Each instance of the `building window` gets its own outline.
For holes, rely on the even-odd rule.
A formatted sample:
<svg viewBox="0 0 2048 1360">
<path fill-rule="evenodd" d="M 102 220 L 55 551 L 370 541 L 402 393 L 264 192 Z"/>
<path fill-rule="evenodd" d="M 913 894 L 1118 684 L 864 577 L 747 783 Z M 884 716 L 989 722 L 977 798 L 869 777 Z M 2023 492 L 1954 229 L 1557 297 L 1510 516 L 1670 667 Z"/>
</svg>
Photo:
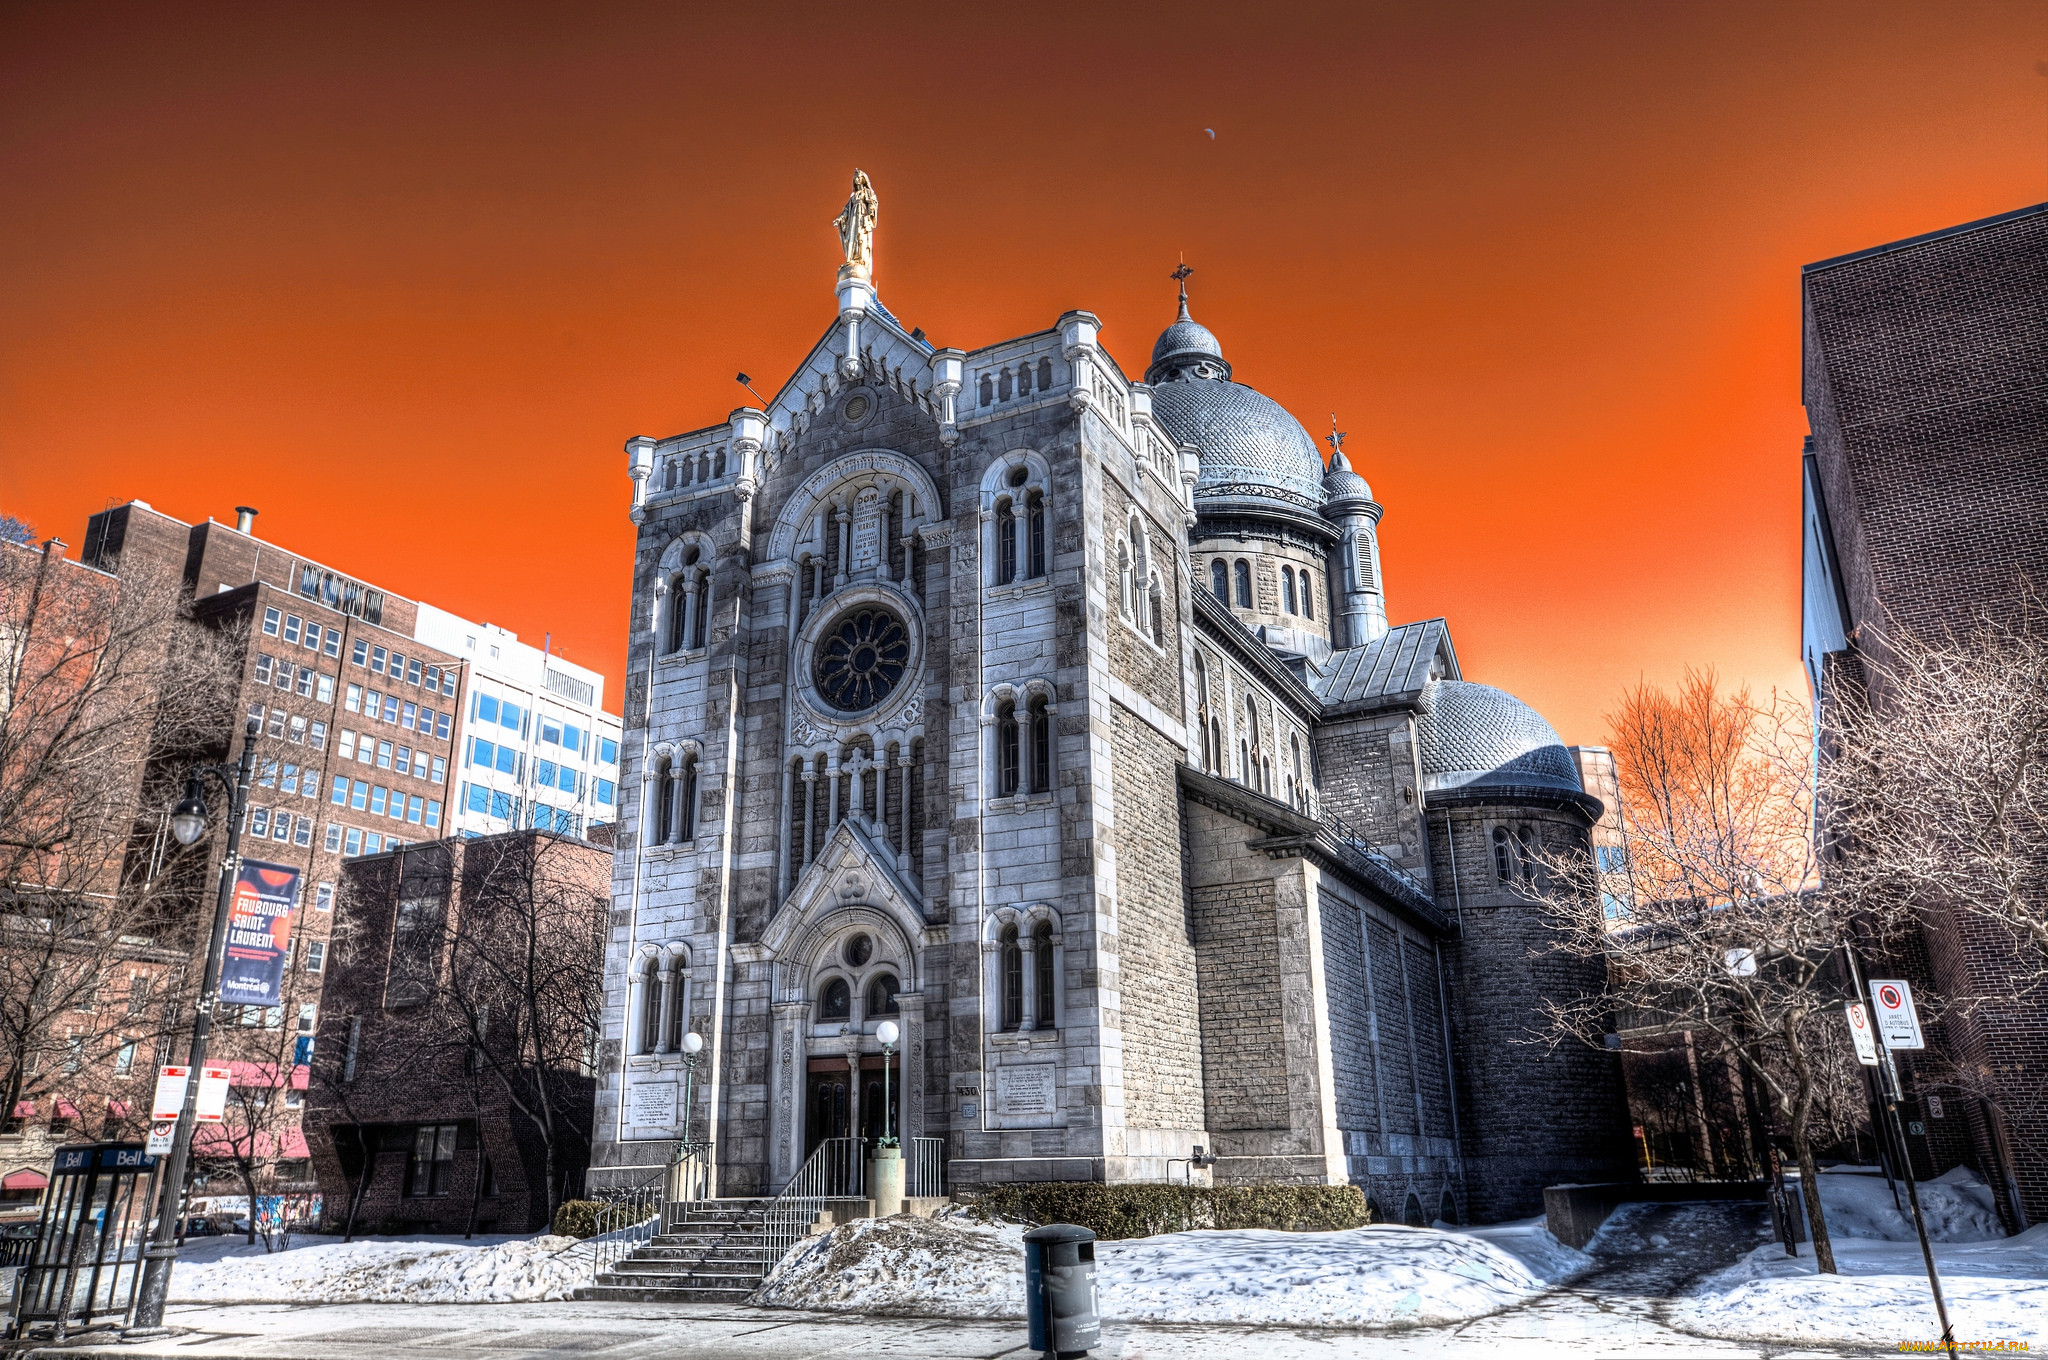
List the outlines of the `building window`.
<svg viewBox="0 0 2048 1360">
<path fill-rule="evenodd" d="M 1519 831 L 1519 846 L 1522 878 L 1525 884 L 1534 882 L 1538 857 L 1536 839 L 1532 829 L 1524 825 Z"/>
<path fill-rule="evenodd" d="M 327 945 L 325 941 L 313 940 L 308 942 L 305 961 L 305 968 L 308 973 L 318 974 L 324 972 L 324 962 Z"/>
<path fill-rule="evenodd" d="M 1230 602 L 1229 570 L 1225 560 L 1215 559 L 1210 563 L 1211 591 L 1218 602 L 1227 606 Z"/>
<path fill-rule="evenodd" d="M 1006 700 L 999 705 L 997 719 L 997 795 L 1003 798 L 1018 793 L 1019 777 L 1019 733 L 1014 703 Z"/>
<path fill-rule="evenodd" d="M 1238 607 L 1248 609 L 1253 607 L 1251 570 L 1248 560 L 1240 559 L 1235 564 L 1235 580 Z"/>
<path fill-rule="evenodd" d="M 1283 565 L 1281 569 L 1281 575 L 1284 612 L 1291 615 L 1298 613 L 1295 580 L 1295 575 L 1291 567 Z"/>
<path fill-rule="evenodd" d="M 417 1126 L 407 1166 L 403 1193 L 407 1197 L 430 1197 L 448 1195 L 451 1186 L 456 1146 L 457 1124 L 437 1124 Z"/>
<path fill-rule="evenodd" d="M 1055 1002 L 1055 974 L 1053 962 L 1052 928 L 1049 922 L 1041 921 L 1034 928 L 1032 939 L 1035 958 L 1036 1008 L 1036 1020 L 1038 1029 L 1056 1029 Z"/>
<path fill-rule="evenodd" d="M 333 909 L 335 892 L 335 885 L 331 882 L 323 882 L 317 885 L 315 909 L 322 912 L 329 912 Z M 330 826 L 330 840 L 336 828 Z M 330 851 L 335 847 L 329 846 Z"/>
<path fill-rule="evenodd" d="M 898 999 L 900 985 L 894 974 L 882 973 L 873 978 L 868 986 L 864 1011 L 864 1019 L 900 1014 Z"/>
<path fill-rule="evenodd" d="M 845 1021 L 850 1018 L 851 989 L 846 979 L 836 976 L 827 982 L 821 992 L 819 1007 L 820 1020 L 827 1022 Z"/>
<path fill-rule="evenodd" d="M 1029 545 L 1028 576 L 1034 580 L 1046 576 L 1046 515 L 1043 495 L 1034 489 L 1027 497 L 1027 514 Z"/>
<path fill-rule="evenodd" d="M 114 1074 L 125 1076 L 132 1071 L 137 1043 L 131 1039 L 124 1039 L 115 1053 Z"/>
<path fill-rule="evenodd" d="M 1016 579 L 1017 547 L 1017 517 L 1013 502 L 1006 498 L 997 502 L 995 508 L 997 535 L 996 562 L 996 585 L 1011 584 Z"/>
<path fill-rule="evenodd" d="M 1029 708 L 1031 780 L 1032 792 L 1043 793 L 1052 790 L 1051 763 L 1052 750 L 1050 713 L 1046 699 L 1041 695 L 1032 697 Z"/>
<path fill-rule="evenodd" d="M 1313 620 L 1315 616 L 1313 598 L 1314 592 L 1309 572 L 1304 571 L 1299 574 L 1301 601 L 1301 614 L 1305 619 Z"/>
<path fill-rule="evenodd" d="M 1001 1030 L 1014 1031 L 1021 1028 L 1023 1000 L 1023 976 L 1022 955 L 1017 928 L 1013 925 L 1004 927 L 999 938 L 1001 982 Z"/>
<path fill-rule="evenodd" d="M 1503 827 L 1496 827 L 1492 832 L 1493 854 L 1497 879 L 1502 882 L 1512 882 L 1515 876 L 1514 856 L 1508 831 Z"/>
</svg>

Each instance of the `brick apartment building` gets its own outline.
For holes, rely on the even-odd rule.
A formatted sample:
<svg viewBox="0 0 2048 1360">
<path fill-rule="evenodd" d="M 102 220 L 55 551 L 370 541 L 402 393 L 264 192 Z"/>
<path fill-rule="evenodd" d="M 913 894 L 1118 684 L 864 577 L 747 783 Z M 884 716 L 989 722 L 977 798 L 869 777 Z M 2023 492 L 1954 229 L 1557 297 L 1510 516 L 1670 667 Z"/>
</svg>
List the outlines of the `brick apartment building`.
<svg viewBox="0 0 2048 1360">
<path fill-rule="evenodd" d="M 547 831 L 529 830 L 482 837 L 450 838 L 354 859 L 344 869 L 336 923 L 347 943 L 335 956 L 328 979 L 306 1127 L 329 1229 L 343 1227 L 355 1196 L 357 1231 L 532 1231 L 548 1226 L 555 1202 L 579 1190 L 588 1161 L 595 1092 L 593 1019 L 601 992 L 604 940 L 609 925 L 610 847 Z M 547 971 L 530 984 L 545 995 L 521 995 L 500 950 L 521 951 L 530 926 L 549 942 Z M 554 1165 L 536 1115 L 535 1101 L 547 1101 L 555 1133 Z M 537 1045 L 527 1028 L 537 1023 L 550 1031 Z M 572 994 L 584 994 L 583 1022 Z"/>
<path fill-rule="evenodd" d="M 1812 432 L 1804 458 L 1804 659 L 1823 710 L 1837 686 L 1861 684 L 1873 625 L 1935 630 L 2014 600 L 2026 579 L 2048 586 L 2048 215 L 2045 204 L 1808 265 L 1803 272 L 1804 397 Z M 1910 1150 L 1927 1175 L 1968 1163 L 1995 1187 L 2009 1229 L 2048 1220 L 2048 1127 L 2015 1128 L 2020 1108 L 1924 1084 L 1912 1094 Z M 2048 1072 L 2048 1012 L 2002 1007 L 1935 1025 L 1929 1037 L 1939 1059 L 2029 1082 Z M 1919 948 L 1895 963 L 1952 997 L 1992 990 L 1996 971 L 2013 967 L 2010 953 L 1969 917 L 1932 915 Z"/>
<path fill-rule="evenodd" d="M 244 722 L 259 723 L 256 776 L 243 829 L 242 856 L 299 869 L 302 895 L 281 1007 L 227 1007 L 216 1013 L 211 1059 L 232 1065 L 237 1075 L 228 1128 L 244 1114 L 258 1158 L 269 1165 L 280 1189 L 311 1188 L 301 1121 L 310 1043 L 316 1030 L 335 896 L 344 858 L 443 835 L 454 755 L 453 726 L 463 698 L 464 664 L 413 639 L 416 604 L 253 535 L 254 511 L 239 511 L 238 524 L 188 524 L 133 500 L 90 517 L 82 557 L 88 566 L 116 577 L 141 570 L 180 572 L 199 626 L 246 630 L 238 693 L 211 759 L 234 761 L 242 755 Z M 203 871 L 188 863 L 194 913 L 209 913 L 226 838 L 223 790 L 207 788 L 212 817 Z M 138 1062 L 137 1103 L 148 1099 L 149 1066 Z M 233 1184 L 215 1182 L 216 1193 L 238 1193 Z M 167 822 L 168 806 L 144 812 Z"/>
</svg>

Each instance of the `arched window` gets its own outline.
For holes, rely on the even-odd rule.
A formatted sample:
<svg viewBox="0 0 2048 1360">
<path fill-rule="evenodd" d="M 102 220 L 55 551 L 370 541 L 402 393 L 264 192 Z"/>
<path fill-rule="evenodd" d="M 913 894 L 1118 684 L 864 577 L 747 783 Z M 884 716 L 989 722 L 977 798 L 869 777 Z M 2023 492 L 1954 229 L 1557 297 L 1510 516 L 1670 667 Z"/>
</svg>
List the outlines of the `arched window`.
<svg viewBox="0 0 2048 1360">
<path fill-rule="evenodd" d="M 1245 718 L 1247 739 L 1255 757 L 1259 753 L 1260 744 L 1259 713 L 1254 698 L 1248 694 L 1245 699 Z"/>
<path fill-rule="evenodd" d="M 1042 358 L 1038 365 L 1038 387 L 1042 392 L 1050 388 L 1053 382 L 1053 371 L 1052 364 L 1049 358 Z"/>
<path fill-rule="evenodd" d="M 658 1050 L 663 1027 L 663 992 L 654 960 L 649 958 L 645 972 L 642 992 L 643 1000 L 640 1053 L 652 1053 Z"/>
<path fill-rule="evenodd" d="M 1290 776 L 1298 806 L 1305 811 L 1307 807 L 1306 787 L 1303 782 L 1300 739 L 1298 735 L 1290 735 L 1291 767 Z"/>
<path fill-rule="evenodd" d="M 1017 547 L 1017 521 L 1012 501 L 1007 498 L 996 501 L 995 512 L 997 528 L 996 583 L 1000 585 L 1012 583 L 1016 577 Z"/>
<path fill-rule="evenodd" d="M 1034 953 L 1036 992 L 1036 1019 L 1038 1029 L 1057 1029 L 1055 1011 L 1055 981 L 1053 960 L 1052 928 L 1049 922 L 1040 921 L 1034 929 L 1032 938 Z"/>
<path fill-rule="evenodd" d="M 671 459 L 665 462 L 663 490 L 673 490 L 677 488 L 678 466 L 675 460 Z"/>
<path fill-rule="evenodd" d="M 882 973 L 874 977 L 867 986 L 864 1020 L 900 1013 L 898 998 L 900 985 L 894 974 Z"/>
<path fill-rule="evenodd" d="M 1132 617 L 1132 574 L 1133 568 L 1128 545 L 1120 543 L 1118 548 L 1119 608 L 1123 616 L 1128 619 Z"/>
<path fill-rule="evenodd" d="M 656 762 L 655 783 L 654 816 L 648 824 L 648 843 L 658 845 L 667 841 L 674 821 L 675 811 L 676 786 L 670 762 L 666 757 Z"/>
<path fill-rule="evenodd" d="M 1013 380 L 1011 372 L 1006 368 L 999 371 L 997 383 L 997 398 L 1001 401 L 1008 401 L 1013 395 Z"/>
<path fill-rule="evenodd" d="M 691 645 L 697 649 L 706 646 L 709 605 L 711 590 L 711 575 L 707 568 L 697 573 L 697 588 L 695 598 L 695 617 L 692 625 Z"/>
<path fill-rule="evenodd" d="M 1029 548 L 1028 576 L 1032 579 L 1043 578 L 1046 573 L 1046 520 L 1044 498 L 1040 492 L 1032 490 L 1027 497 L 1027 513 Z"/>
<path fill-rule="evenodd" d="M 1033 369 L 1028 361 L 1020 365 L 1017 371 L 1018 386 L 1017 388 L 1019 395 L 1028 395 L 1031 390 L 1032 375 Z"/>
<path fill-rule="evenodd" d="M 1010 1031 L 1019 1029 L 1022 1023 L 1023 977 L 1022 957 L 1017 928 L 1013 925 L 1004 927 L 1000 936 L 1001 1010 L 1001 1030 Z"/>
<path fill-rule="evenodd" d="M 673 1001 L 669 1018 L 669 1051 L 682 1052 L 683 1039 L 689 1028 L 689 1017 L 687 1003 L 686 970 L 679 959 L 675 964 L 672 983 Z"/>
<path fill-rule="evenodd" d="M 1519 829 L 1519 843 L 1522 877 L 1526 884 L 1534 881 L 1537 862 L 1537 848 L 1535 835 L 1530 827 L 1524 826 Z"/>
<path fill-rule="evenodd" d="M 820 994 L 819 1017 L 822 1022 L 847 1021 L 850 1017 L 851 988 L 844 977 L 834 977 L 827 981 Z"/>
<path fill-rule="evenodd" d="M 1301 595 L 1301 613 L 1304 618 L 1311 620 L 1315 618 L 1312 579 L 1308 572 L 1304 571 L 1299 574 Z"/>
<path fill-rule="evenodd" d="M 1211 591 L 1217 601 L 1227 606 L 1230 602 L 1230 592 L 1227 563 L 1222 559 L 1213 559 L 1210 565 Z"/>
<path fill-rule="evenodd" d="M 1284 611 L 1289 614 L 1298 613 L 1295 583 L 1295 575 L 1291 567 L 1282 565 L 1281 574 Z"/>
<path fill-rule="evenodd" d="M 725 450 L 721 449 L 716 453 L 713 462 L 713 478 L 721 478 L 725 475 L 727 466 L 727 456 Z"/>
<path fill-rule="evenodd" d="M 978 387 L 978 404 L 985 406 L 991 404 L 994 399 L 994 389 L 991 377 L 985 373 L 979 380 Z"/>
<path fill-rule="evenodd" d="M 1033 696 L 1029 706 L 1029 752 L 1031 789 L 1035 794 L 1052 791 L 1052 746 L 1051 717 L 1047 701 L 1043 695 Z"/>
<path fill-rule="evenodd" d="M 1005 699 L 999 706 L 997 716 L 997 796 L 1008 797 L 1017 793 L 1019 784 L 1019 731 L 1014 703 Z"/>
<path fill-rule="evenodd" d="M 694 841 L 696 835 L 695 814 L 697 799 L 697 756 L 693 753 L 685 757 L 680 779 L 677 841 L 682 842 Z"/>
<path fill-rule="evenodd" d="M 1497 879 L 1505 883 L 1513 881 L 1515 876 L 1514 855 L 1508 831 L 1503 827 L 1496 827 L 1492 833 L 1493 853 Z"/>
<path fill-rule="evenodd" d="M 1164 612 L 1161 586 L 1156 573 L 1153 573 L 1147 596 L 1147 612 L 1150 623 L 1150 633 L 1155 645 L 1164 646 L 1163 616 Z"/>
<path fill-rule="evenodd" d="M 1251 568 L 1247 560 L 1239 559 L 1235 564 L 1235 580 L 1238 607 L 1248 609 L 1253 608 Z"/>
<path fill-rule="evenodd" d="M 1128 526 L 1129 554 L 1132 575 L 1130 617 L 1141 630 L 1146 627 L 1146 604 L 1150 587 L 1149 554 L 1143 528 L 1134 514 Z"/>
</svg>

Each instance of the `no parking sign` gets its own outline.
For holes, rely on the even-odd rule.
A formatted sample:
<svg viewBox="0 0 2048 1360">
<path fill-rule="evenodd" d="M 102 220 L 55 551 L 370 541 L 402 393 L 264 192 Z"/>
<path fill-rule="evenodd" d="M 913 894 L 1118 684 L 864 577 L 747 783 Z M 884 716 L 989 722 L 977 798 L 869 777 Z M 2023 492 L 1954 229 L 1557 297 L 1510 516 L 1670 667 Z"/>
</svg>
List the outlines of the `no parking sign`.
<svg viewBox="0 0 2048 1360">
<path fill-rule="evenodd" d="M 1924 1050 L 1925 1044 L 1908 983 L 1902 980 L 1872 979 L 1869 984 L 1877 1028 L 1887 1049 Z"/>
</svg>

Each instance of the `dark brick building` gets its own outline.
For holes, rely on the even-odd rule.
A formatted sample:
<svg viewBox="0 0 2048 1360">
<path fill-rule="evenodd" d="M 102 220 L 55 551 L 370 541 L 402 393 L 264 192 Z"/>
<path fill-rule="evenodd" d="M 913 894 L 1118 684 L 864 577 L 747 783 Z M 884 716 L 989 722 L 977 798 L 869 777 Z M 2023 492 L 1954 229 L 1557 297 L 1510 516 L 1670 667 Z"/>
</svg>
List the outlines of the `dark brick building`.
<svg viewBox="0 0 2048 1360">
<path fill-rule="evenodd" d="M 1938 628 L 2015 599 L 2026 580 L 2048 585 L 2048 205 L 2037 206 L 1809 265 L 1803 270 L 1804 396 L 1812 431 L 1804 461 L 1804 658 L 1822 707 L 1836 685 L 1860 683 L 1876 627 Z M 1930 1173 L 1969 1163 L 1998 1189 L 2009 1227 L 2048 1219 L 2048 1127 L 2014 1128 L 2018 1111 L 1927 1085 L 1913 1102 L 1914 1156 Z M 2048 1071 L 2048 1013 L 2001 1010 L 1936 1026 L 1930 1040 L 1943 1057 L 2014 1080 L 2037 1081 Z M 1984 990 L 1989 971 L 2011 966 L 1968 920 L 1934 916 L 1915 955 L 1897 962 L 1953 996 Z"/>
<path fill-rule="evenodd" d="M 341 1227 L 358 1192 L 357 1230 L 521 1232 L 547 1227 L 554 1203 L 579 1191 L 589 1156 L 594 1032 L 581 1022 L 593 1013 L 601 977 L 611 871 L 611 847 L 535 829 L 480 838 L 446 839 L 352 860 L 345 869 L 335 924 L 336 939 L 308 1105 L 307 1131 L 329 1228 Z M 544 972 L 529 974 L 521 957 L 527 939 L 537 940 Z M 579 978 L 588 988 L 589 1011 L 574 1004 Z M 554 1126 L 553 1166 L 541 1123 Z M 521 995 L 520 976 L 545 995 Z M 547 1030 L 536 1044 L 532 1026 Z"/>
</svg>

